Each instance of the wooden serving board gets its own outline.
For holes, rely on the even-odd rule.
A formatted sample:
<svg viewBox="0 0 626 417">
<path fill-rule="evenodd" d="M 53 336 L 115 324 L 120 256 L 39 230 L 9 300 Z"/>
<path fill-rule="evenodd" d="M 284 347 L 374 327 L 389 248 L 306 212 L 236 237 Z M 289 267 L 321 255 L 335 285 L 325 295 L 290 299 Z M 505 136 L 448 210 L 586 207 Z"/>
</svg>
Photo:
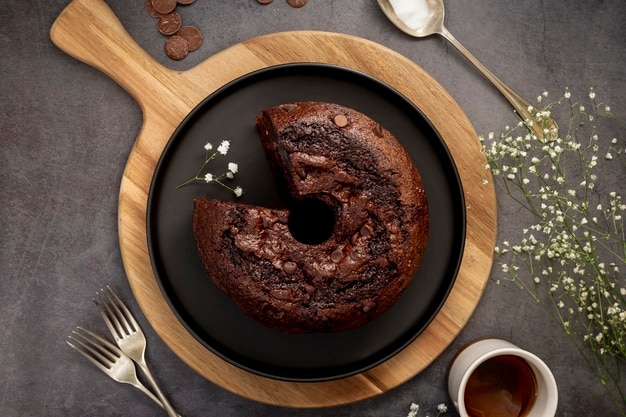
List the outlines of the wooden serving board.
<svg viewBox="0 0 626 417">
<path fill-rule="evenodd" d="M 177 72 L 160 65 L 135 43 L 103 0 L 74 0 L 60 15 L 51 28 L 51 38 L 56 45 L 70 55 L 104 72 L 122 86 L 138 101 L 143 113 L 143 125 L 128 159 L 120 187 L 118 223 L 121 252 L 128 280 L 142 310 L 157 333 L 175 353 L 200 374 L 223 388 L 253 400 L 287 407 L 321 407 L 350 403 L 380 394 L 405 382 L 419 373 L 445 350 L 468 321 L 482 294 L 489 277 L 496 236 L 496 208 L 493 181 L 483 184 L 482 180 L 489 177 L 477 137 L 467 117 L 448 93 L 429 75 L 411 61 L 384 46 L 356 37 L 333 33 L 305 31 L 278 33 L 251 39 L 221 51 L 190 70 Z M 148 193 L 155 166 L 170 136 L 186 115 L 209 94 L 230 81 L 253 71 L 275 65 L 295 62 L 315 62 L 339 65 L 366 73 L 386 83 L 403 94 L 417 106 L 432 123 L 448 146 L 459 172 L 467 207 L 466 243 L 459 274 L 452 290 L 441 310 L 425 331 L 409 346 L 392 358 L 372 369 L 357 375 L 333 381 L 298 383 L 269 379 L 239 369 L 214 355 L 189 333 L 172 312 L 160 290 L 152 269 L 147 246 L 146 213 Z"/>
</svg>

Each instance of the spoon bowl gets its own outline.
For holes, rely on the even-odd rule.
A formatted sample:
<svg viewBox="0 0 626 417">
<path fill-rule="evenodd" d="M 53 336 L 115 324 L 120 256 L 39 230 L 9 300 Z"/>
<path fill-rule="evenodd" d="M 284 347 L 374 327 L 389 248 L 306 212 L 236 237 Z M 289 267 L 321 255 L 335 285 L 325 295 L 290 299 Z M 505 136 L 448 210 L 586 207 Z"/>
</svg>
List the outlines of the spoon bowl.
<svg viewBox="0 0 626 417">
<path fill-rule="evenodd" d="M 444 24 L 445 10 L 443 0 L 412 0 L 416 2 L 422 1 L 427 10 L 423 10 L 425 16 L 419 27 L 407 24 L 398 14 L 389 0 L 377 0 L 380 8 L 387 17 L 398 29 L 411 36 L 419 38 L 436 34 L 441 36 L 458 49 L 500 92 L 511 104 L 519 117 L 535 135 L 539 140 L 555 140 L 558 136 L 558 126 L 553 119 L 545 115 L 540 114 L 540 109 L 538 109 L 520 96 L 498 78 L 488 69 L 455 38 L 447 29 Z"/>
<path fill-rule="evenodd" d="M 445 11 L 443 2 L 439 0 L 424 0 L 428 9 L 428 18 L 424 21 L 422 26 L 418 28 L 411 27 L 403 20 L 398 15 L 391 4 L 390 0 L 378 0 L 379 7 L 387 17 L 395 26 L 408 35 L 415 37 L 426 37 L 435 34 L 441 34 L 445 29 L 444 23 Z"/>
</svg>

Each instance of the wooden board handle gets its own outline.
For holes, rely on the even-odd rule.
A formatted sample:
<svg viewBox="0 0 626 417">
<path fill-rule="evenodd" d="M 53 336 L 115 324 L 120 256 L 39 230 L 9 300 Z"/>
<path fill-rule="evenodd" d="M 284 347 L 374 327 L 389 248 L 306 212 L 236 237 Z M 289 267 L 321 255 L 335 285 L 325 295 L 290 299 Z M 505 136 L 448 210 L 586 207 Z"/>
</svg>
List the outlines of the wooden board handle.
<svg viewBox="0 0 626 417">
<path fill-rule="evenodd" d="M 160 98 L 156 102 L 161 103 L 174 93 L 166 87 L 179 73 L 166 68 L 157 62 L 131 38 L 111 9 L 101 0 L 73 0 L 62 12 L 51 27 L 50 36 L 55 45 L 71 56 L 103 72 L 109 76 L 132 95 L 139 103 L 145 113 L 145 105 L 152 102 L 155 96 Z"/>
</svg>

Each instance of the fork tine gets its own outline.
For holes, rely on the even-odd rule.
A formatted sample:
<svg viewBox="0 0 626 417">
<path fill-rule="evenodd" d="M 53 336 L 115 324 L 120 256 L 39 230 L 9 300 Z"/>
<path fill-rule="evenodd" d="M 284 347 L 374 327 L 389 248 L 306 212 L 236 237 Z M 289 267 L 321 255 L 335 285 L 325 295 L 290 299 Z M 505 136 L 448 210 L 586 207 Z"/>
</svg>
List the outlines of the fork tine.
<svg viewBox="0 0 626 417">
<path fill-rule="evenodd" d="M 93 364 L 103 372 L 108 373 L 109 368 L 103 365 L 101 362 L 97 360 L 89 353 L 80 346 L 74 344 L 68 340 L 65 342 L 72 348 L 79 353 Z M 79 344 L 81 344 L 81 342 L 70 336 L 69 338 L 75 341 Z"/>
<path fill-rule="evenodd" d="M 68 337 L 73 340 L 89 352 L 95 359 L 99 360 L 102 364 L 108 368 L 112 367 L 111 366 L 119 356 L 113 351 L 109 350 L 104 346 L 100 345 L 92 339 L 90 339 L 83 334 L 82 334 L 73 330 L 73 334 Z"/>
<path fill-rule="evenodd" d="M 111 303 L 108 299 L 107 295 L 102 291 L 96 294 L 97 300 L 94 297 L 93 301 L 99 309 L 103 318 L 109 329 L 116 339 L 122 339 L 126 333 L 124 330 L 123 326 L 119 319 L 118 314 L 112 309 Z"/>
<path fill-rule="evenodd" d="M 74 333 L 68 337 L 77 344 L 67 341 L 67 343 L 93 363 L 99 365 L 99 368 L 104 371 L 110 369 L 119 357 L 115 352 L 115 350 L 107 350 L 105 346 L 100 345 L 90 338 L 85 334 L 75 331 L 71 332 Z M 79 327 L 78 330 L 89 333 L 94 336 L 93 333 Z M 99 338 L 96 336 L 97 339 L 104 340 Z"/>
<path fill-rule="evenodd" d="M 122 355 L 121 350 L 116 346 L 111 343 L 107 340 L 101 337 L 90 331 L 79 326 L 77 329 L 83 333 L 79 333 L 75 331 L 73 333 L 80 335 L 84 339 L 89 341 L 93 345 L 103 350 L 104 351 L 105 346 L 113 357 L 118 357 Z M 94 340 L 101 344 L 99 346 Z M 87 336 L 92 337 L 91 341 Z"/>
<path fill-rule="evenodd" d="M 108 293 L 114 298 L 113 303 L 123 315 L 132 325 L 136 331 L 140 331 L 140 327 L 139 325 L 130 311 L 117 294 L 113 291 L 111 287 L 107 285 Z"/>
<path fill-rule="evenodd" d="M 108 305 L 115 314 L 118 322 L 123 324 L 126 329 L 127 333 L 132 333 L 134 330 L 126 316 L 118 304 L 110 293 L 110 287 L 107 286 L 108 291 L 105 289 L 102 290 L 103 295 L 107 298 Z"/>
</svg>

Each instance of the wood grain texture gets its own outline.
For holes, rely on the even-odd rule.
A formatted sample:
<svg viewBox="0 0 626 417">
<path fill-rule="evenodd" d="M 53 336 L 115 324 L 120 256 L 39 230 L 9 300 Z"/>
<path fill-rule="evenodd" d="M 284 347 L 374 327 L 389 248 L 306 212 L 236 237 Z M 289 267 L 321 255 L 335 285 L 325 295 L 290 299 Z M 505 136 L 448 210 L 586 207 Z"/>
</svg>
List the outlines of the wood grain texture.
<svg viewBox="0 0 626 417">
<path fill-rule="evenodd" d="M 456 102 L 433 78 L 412 62 L 388 48 L 364 39 L 333 33 L 305 31 L 278 33 L 251 39 L 217 53 L 192 69 L 182 72 L 172 71 L 159 64 L 135 43 L 103 0 L 74 0 L 60 15 L 51 29 L 51 38 L 56 45 L 70 55 L 106 73 L 130 93 L 138 102 L 143 112 L 143 125 L 128 159 L 120 187 L 118 221 L 120 248 L 128 280 L 142 310 L 157 333 L 176 354 L 201 375 L 228 390 L 253 400 L 288 407 L 322 407 L 350 403 L 380 394 L 405 382 L 419 373 L 444 351 L 464 327 L 481 297 L 490 273 L 496 236 L 496 215 L 495 192 L 487 171 L 483 168 L 486 162 L 471 123 Z M 185 116 L 204 98 L 221 86 L 249 72 L 275 65 L 295 62 L 315 62 L 339 65 L 366 73 L 392 86 L 414 103 L 432 123 L 447 144 L 459 171 L 467 206 L 467 232 L 464 252 L 459 274 L 448 299 L 428 328 L 409 346 L 391 359 L 366 372 L 336 381 L 305 383 L 279 381 L 258 376 L 242 370 L 218 358 L 193 337 L 175 317 L 161 293 L 151 267 L 146 238 L 146 210 L 149 187 L 156 164 L 170 136 Z"/>
</svg>

